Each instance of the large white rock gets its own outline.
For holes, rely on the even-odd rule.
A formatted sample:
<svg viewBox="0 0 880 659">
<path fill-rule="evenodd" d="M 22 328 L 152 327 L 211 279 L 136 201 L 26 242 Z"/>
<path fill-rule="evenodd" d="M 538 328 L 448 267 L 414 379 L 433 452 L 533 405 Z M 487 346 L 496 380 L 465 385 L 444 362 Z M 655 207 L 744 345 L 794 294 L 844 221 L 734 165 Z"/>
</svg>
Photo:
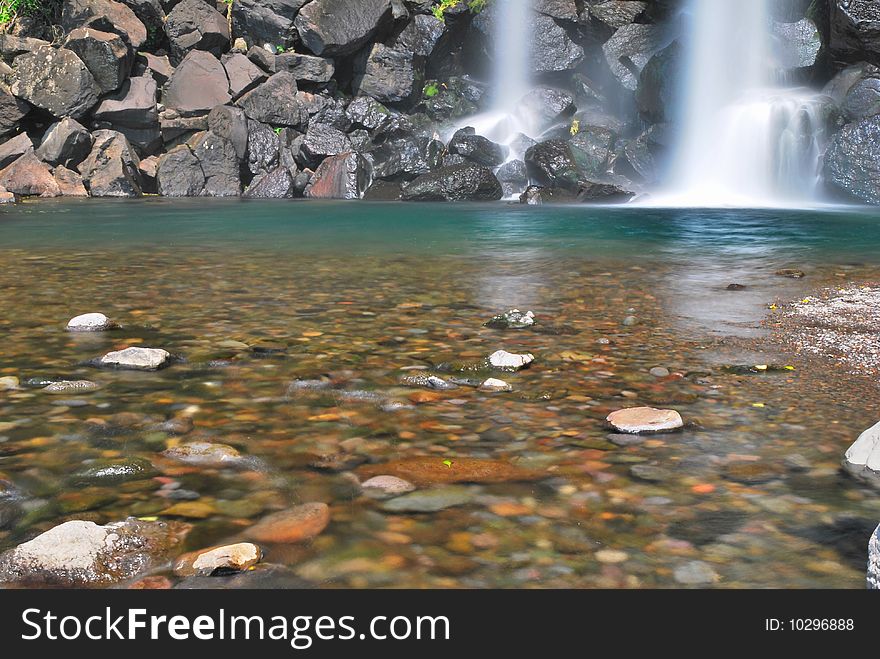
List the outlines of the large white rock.
<svg viewBox="0 0 880 659">
<path fill-rule="evenodd" d="M 880 590 L 880 527 L 879 525 L 869 540 L 869 549 L 867 583 L 868 588 Z"/>
<path fill-rule="evenodd" d="M 669 432 L 683 428 L 683 419 L 676 410 L 662 410 L 649 407 L 637 407 L 618 410 L 608 415 L 606 421 L 612 428 L 621 433 L 638 434 Z"/>
<path fill-rule="evenodd" d="M 854 444 L 846 451 L 844 463 L 845 468 L 853 475 L 862 480 L 880 486 L 880 422 L 861 434 Z"/>
<path fill-rule="evenodd" d="M 480 384 L 479 389 L 483 391 L 496 392 L 508 392 L 512 390 L 511 385 L 502 380 L 494 378 L 489 378 Z"/>
<path fill-rule="evenodd" d="M 490 365 L 495 368 L 510 370 L 517 370 L 525 367 L 532 363 L 535 358 L 531 353 L 521 354 L 515 354 L 502 350 L 498 350 L 490 355 L 488 359 Z"/>
<path fill-rule="evenodd" d="M 69 320 L 66 328 L 68 331 L 89 332 L 105 331 L 116 327 L 116 324 L 111 321 L 108 317 L 100 313 L 89 313 L 77 316 Z"/>
<path fill-rule="evenodd" d="M 119 351 L 110 352 L 101 357 L 100 364 L 104 366 L 136 370 L 156 370 L 167 364 L 171 354 L 162 349 L 135 347 L 130 347 Z"/>
</svg>

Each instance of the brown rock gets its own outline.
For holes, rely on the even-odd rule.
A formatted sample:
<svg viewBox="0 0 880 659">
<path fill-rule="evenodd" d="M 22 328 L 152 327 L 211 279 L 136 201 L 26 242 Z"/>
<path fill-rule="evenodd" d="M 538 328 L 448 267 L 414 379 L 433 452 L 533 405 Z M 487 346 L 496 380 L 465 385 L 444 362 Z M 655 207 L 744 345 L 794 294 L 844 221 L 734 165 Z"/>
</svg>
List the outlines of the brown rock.
<svg viewBox="0 0 880 659">
<path fill-rule="evenodd" d="M 219 60 L 208 51 L 192 50 L 176 68 L 165 89 L 163 104 L 178 111 L 183 116 L 206 114 L 215 106 L 227 104 L 232 100 L 229 91 L 229 83 L 225 69 Z"/>
<path fill-rule="evenodd" d="M 438 484 L 467 483 L 493 483 L 538 480 L 544 476 L 540 473 L 522 469 L 503 461 L 487 460 L 471 458 L 445 458 L 440 456 L 410 458 L 381 464 L 365 466 L 358 470 L 360 477 L 370 477 L 388 474 L 407 480 L 419 486 Z"/>
<path fill-rule="evenodd" d="M 173 568 L 174 574 L 181 577 L 196 576 L 210 576 L 218 573 L 241 572 L 255 565 L 261 560 L 262 552 L 258 546 L 251 543 L 239 543 L 231 545 L 218 546 L 184 554 L 175 561 Z"/>
<path fill-rule="evenodd" d="M 370 183 L 370 165 L 361 155 L 351 152 L 328 157 L 319 166 L 305 192 L 305 197 L 320 199 L 360 199 Z"/>
<path fill-rule="evenodd" d="M 88 197 L 88 193 L 84 186 L 82 178 L 78 173 L 62 166 L 57 166 L 54 171 L 54 179 L 58 185 L 61 196 L 72 197 Z"/>
<path fill-rule="evenodd" d="M 309 540 L 320 534 L 330 522 L 330 513 L 329 508 L 325 503 L 314 502 L 300 505 L 285 511 L 272 514 L 264 518 L 245 532 L 246 536 L 260 542 L 273 543 L 294 543 Z"/>
<path fill-rule="evenodd" d="M 670 432 L 681 429 L 684 425 L 679 413 L 673 410 L 663 410 L 647 407 L 635 407 L 616 411 L 610 414 L 606 420 L 607 424 L 619 432 L 631 434 L 640 434 Z"/>
<path fill-rule="evenodd" d="M 32 148 L 23 155 L 0 172 L 0 185 L 10 192 L 18 195 L 29 196 L 55 197 L 62 194 L 58 184 L 46 164 L 40 161 L 34 153 Z"/>
</svg>

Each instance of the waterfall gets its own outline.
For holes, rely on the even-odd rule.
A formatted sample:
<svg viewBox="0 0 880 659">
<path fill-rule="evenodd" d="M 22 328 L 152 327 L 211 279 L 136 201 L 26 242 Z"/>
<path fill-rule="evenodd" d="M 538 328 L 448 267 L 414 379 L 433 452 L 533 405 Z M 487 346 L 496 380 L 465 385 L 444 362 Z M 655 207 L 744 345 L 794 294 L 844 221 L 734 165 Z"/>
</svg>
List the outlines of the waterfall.
<svg viewBox="0 0 880 659">
<path fill-rule="evenodd" d="M 684 19 L 687 23 L 686 66 L 682 88 L 681 132 L 678 146 L 673 155 L 669 181 L 657 200 L 664 205 L 703 206 L 769 206 L 809 204 L 815 200 L 822 143 L 822 104 L 817 95 L 809 90 L 782 87 L 771 29 L 770 0 L 689 0 Z"/>
</svg>

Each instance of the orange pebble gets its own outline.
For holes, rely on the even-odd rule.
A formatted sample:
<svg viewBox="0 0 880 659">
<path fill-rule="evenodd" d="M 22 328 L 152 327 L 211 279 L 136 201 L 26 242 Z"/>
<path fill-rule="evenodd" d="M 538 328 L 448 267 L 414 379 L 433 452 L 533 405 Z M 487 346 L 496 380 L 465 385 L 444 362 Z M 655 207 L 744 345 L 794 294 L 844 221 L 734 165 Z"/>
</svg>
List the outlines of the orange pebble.
<svg viewBox="0 0 880 659">
<path fill-rule="evenodd" d="M 696 484 L 691 489 L 693 493 L 700 494 L 709 494 L 715 491 L 716 487 L 711 484 Z"/>
</svg>

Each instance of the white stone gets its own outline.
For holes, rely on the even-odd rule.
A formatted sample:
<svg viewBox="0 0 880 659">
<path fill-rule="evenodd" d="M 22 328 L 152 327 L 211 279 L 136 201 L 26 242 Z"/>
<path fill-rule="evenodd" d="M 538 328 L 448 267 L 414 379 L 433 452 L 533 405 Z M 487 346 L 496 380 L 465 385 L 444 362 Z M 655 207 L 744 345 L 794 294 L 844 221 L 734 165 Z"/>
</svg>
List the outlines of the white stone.
<svg viewBox="0 0 880 659">
<path fill-rule="evenodd" d="M 880 422 L 862 433 L 856 441 L 845 453 L 845 467 L 854 475 L 870 482 L 880 484 Z"/>
<path fill-rule="evenodd" d="M 498 350 L 490 355 L 488 359 L 490 365 L 496 368 L 511 369 L 518 369 L 526 367 L 534 361 L 535 357 L 531 353 L 521 354 L 515 354 L 502 350 Z"/>
<path fill-rule="evenodd" d="M 77 380 L 75 381 L 58 381 L 50 384 L 43 388 L 43 392 L 54 394 L 83 393 L 93 392 L 99 388 L 99 384 L 86 380 Z"/>
<path fill-rule="evenodd" d="M 220 547 L 200 553 L 193 563 L 195 570 L 209 573 L 221 568 L 240 570 L 259 561 L 262 554 L 260 548 L 251 543 L 239 543 Z"/>
<path fill-rule="evenodd" d="M 19 545 L 14 551 L 15 561 L 27 565 L 31 568 L 45 571 L 58 570 L 66 571 L 75 570 L 88 570 L 92 568 L 101 552 L 111 549 L 118 536 L 111 534 L 110 527 L 99 526 L 91 521 L 69 521 L 53 528 L 30 541 Z"/>
<path fill-rule="evenodd" d="M 77 316 L 69 320 L 66 329 L 70 331 L 92 332 L 103 331 L 114 328 L 115 324 L 106 316 L 100 313 L 90 313 Z"/>
<path fill-rule="evenodd" d="M 396 495 L 403 494 L 414 491 L 416 488 L 413 484 L 403 479 L 390 475 L 381 475 L 370 478 L 360 486 L 367 490 L 378 490 L 385 494 L 392 495 Z"/>
<path fill-rule="evenodd" d="M 880 590 L 880 527 L 879 525 L 869 540 L 869 549 L 867 581 L 867 585 L 869 589 Z"/>
<path fill-rule="evenodd" d="M 494 378 L 489 378 L 482 383 L 479 388 L 484 391 L 498 392 L 507 391 L 511 391 L 512 389 L 511 385 L 502 380 Z"/>
<path fill-rule="evenodd" d="M 108 353 L 100 359 L 101 365 L 136 370 L 155 370 L 166 364 L 170 357 L 170 353 L 162 349 L 135 347 L 130 347 L 123 350 Z"/>
<path fill-rule="evenodd" d="M 606 422 L 618 432 L 633 434 L 667 432 L 677 430 L 683 427 L 683 421 L 679 413 L 673 410 L 663 410 L 647 407 L 637 407 L 615 411 L 608 415 Z"/>
</svg>

